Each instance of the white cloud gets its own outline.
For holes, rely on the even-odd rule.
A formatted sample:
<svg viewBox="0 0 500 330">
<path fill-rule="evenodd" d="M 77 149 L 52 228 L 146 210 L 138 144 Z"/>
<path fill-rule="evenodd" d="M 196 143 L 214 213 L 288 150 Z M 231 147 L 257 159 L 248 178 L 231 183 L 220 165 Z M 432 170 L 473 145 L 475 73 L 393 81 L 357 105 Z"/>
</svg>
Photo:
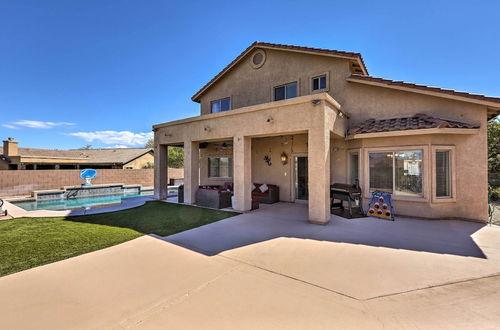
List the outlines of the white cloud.
<svg viewBox="0 0 500 330">
<path fill-rule="evenodd" d="M 128 131 L 97 131 L 93 132 L 81 132 L 69 133 L 66 135 L 75 136 L 81 138 L 88 142 L 99 141 L 105 144 L 114 144 L 116 148 L 120 147 L 143 146 L 147 143 L 147 141 L 153 137 L 153 132 L 143 133 L 135 133 Z"/>
<path fill-rule="evenodd" d="M 13 129 L 22 127 L 35 128 L 39 128 L 46 129 L 55 127 L 60 126 L 71 126 L 75 125 L 74 123 L 64 122 L 55 122 L 45 121 L 25 120 L 19 120 L 21 121 L 12 122 L 8 124 L 3 124 L 2 126 L 4 127 Z"/>
</svg>

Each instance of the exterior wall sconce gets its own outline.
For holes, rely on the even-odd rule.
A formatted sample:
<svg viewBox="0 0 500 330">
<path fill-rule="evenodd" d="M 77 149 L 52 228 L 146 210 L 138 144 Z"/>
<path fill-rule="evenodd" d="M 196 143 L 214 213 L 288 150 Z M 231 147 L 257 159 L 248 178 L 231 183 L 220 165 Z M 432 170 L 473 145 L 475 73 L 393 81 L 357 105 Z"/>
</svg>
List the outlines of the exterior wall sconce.
<svg viewBox="0 0 500 330">
<path fill-rule="evenodd" d="M 286 165 L 288 162 L 288 155 L 284 152 L 282 152 L 280 158 L 281 161 L 283 165 Z"/>
<path fill-rule="evenodd" d="M 311 102 L 313 105 L 317 105 L 321 104 L 321 100 L 315 99 L 316 100 L 312 100 Z"/>
</svg>

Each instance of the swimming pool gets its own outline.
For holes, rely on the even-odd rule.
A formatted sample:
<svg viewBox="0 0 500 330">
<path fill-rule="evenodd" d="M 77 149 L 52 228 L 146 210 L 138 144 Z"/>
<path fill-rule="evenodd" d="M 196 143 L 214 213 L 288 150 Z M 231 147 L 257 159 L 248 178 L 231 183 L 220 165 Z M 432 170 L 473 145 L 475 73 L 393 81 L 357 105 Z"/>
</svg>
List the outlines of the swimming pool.
<svg viewBox="0 0 500 330">
<path fill-rule="evenodd" d="M 100 196 L 85 197 L 50 200 L 39 200 L 17 201 L 10 202 L 13 204 L 27 211 L 40 210 L 63 210 L 84 208 L 88 209 L 98 205 L 114 204 L 121 203 L 123 199 L 151 195 L 154 193 L 150 191 L 139 194 L 120 194 Z"/>
</svg>

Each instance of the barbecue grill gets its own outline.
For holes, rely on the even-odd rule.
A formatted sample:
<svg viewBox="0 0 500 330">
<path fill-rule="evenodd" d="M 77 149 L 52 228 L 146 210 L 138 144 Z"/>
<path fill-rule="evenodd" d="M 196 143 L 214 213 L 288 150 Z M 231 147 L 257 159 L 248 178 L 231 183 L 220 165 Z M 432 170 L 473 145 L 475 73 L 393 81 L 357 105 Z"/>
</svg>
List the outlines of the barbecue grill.
<svg viewBox="0 0 500 330">
<path fill-rule="evenodd" d="M 339 208 L 344 209 L 343 201 L 347 201 L 348 204 L 349 214 L 352 218 L 352 208 L 359 208 L 360 213 L 364 213 L 362 208 L 362 204 L 361 200 L 362 196 L 362 192 L 357 180 L 355 184 L 349 184 L 335 183 L 330 186 L 331 208 Z M 339 202 L 335 202 L 335 200 L 339 200 Z"/>
</svg>

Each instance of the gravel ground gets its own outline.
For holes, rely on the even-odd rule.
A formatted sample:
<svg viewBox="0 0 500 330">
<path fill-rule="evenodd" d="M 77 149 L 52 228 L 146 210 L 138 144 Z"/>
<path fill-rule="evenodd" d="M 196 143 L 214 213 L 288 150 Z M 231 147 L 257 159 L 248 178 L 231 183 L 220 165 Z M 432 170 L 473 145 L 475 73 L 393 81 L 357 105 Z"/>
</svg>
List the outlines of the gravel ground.
<svg viewBox="0 0 500 330">
<path fill-rule="evenodd" d="M 498 201 L 496 202 L 494 202 L 495 208 L 495 210 L 493 216 L 492 223 L 497 224 L 495 225 L 500 225 L 500 202 Z"/>
</svg>

